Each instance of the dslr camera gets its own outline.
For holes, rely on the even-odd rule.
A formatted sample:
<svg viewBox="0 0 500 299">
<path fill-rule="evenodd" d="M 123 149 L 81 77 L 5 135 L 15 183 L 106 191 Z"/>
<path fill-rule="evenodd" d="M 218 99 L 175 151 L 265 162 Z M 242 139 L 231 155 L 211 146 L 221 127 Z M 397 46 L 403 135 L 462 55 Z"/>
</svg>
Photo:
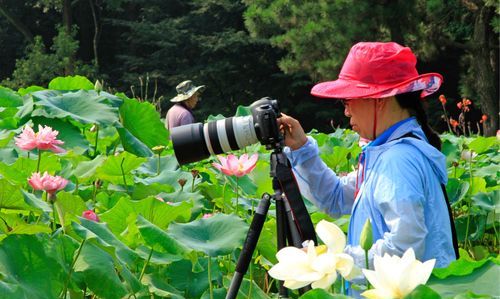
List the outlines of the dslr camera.
<svg viewBox="0 0 500 299">
<path fill-rule="evenodd" d="M 206 123 L 196 123 L 172 128 L 170 134 L 176 158 L 180 165 L 198 161 L 208 158 L 210 155 L 214 155 L 240 149 L 246 146 L 259 142 L 269 150 L 282 147 L 283 143 L 283 136 L 280 131 L 277 124 L 277 120 L 281 115 L 277 100 L 265 97 L 250 104 L 251 116 L 231 117 Z"/>
</svg>

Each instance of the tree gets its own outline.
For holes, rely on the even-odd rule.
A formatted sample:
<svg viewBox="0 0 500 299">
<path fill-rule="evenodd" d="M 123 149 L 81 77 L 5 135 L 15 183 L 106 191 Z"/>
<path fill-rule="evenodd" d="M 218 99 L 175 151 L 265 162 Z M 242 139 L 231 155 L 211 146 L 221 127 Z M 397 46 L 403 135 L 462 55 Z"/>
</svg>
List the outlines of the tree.
<svg viewBox="0 0 500 299">
<path fill-rule="evenodd" d="M 284 76 L 275 63 L 281 56 L 281 51 L 272 48 L 266 40 L 251 38 L 245 28 L 242 16 L 245 6 L 241 2 L 226 0 L 205 0 L 177 1 L 153 0 L 122 4 L 121 8 L 128 11 L 136 11 L 137 14 L 115 14 L 111 20 L 113 30 L 122 32 L 119 41 L 114 44 L 116 48 L 112 51 L 120 52 L 111 69 L 103 69 L 110 72 L 110 77 L 120 78 L 121 86 L 134 85 L 135 93 L 139 95 L 138 78 L 148 75 L 150 79 L 150 87 L 157 81 L 158 93 L 165 96 L 163 112 L 172 104 L 167 100 L 175 95 L 175 85 L 184 80 L 191 79 L 197 84 L 206 84 L 207 88 L 203 95 L 203 100 L 196 112 L 201 120 L 210 114 L 234 115 L 237 105 L 247 105 L 263 96 L 270 96 L 278 98 L 284 103 L 294 98 L 293 93 L 305 86 L 293 83 L 303 81 L 300 76 Z"/>
</svg>

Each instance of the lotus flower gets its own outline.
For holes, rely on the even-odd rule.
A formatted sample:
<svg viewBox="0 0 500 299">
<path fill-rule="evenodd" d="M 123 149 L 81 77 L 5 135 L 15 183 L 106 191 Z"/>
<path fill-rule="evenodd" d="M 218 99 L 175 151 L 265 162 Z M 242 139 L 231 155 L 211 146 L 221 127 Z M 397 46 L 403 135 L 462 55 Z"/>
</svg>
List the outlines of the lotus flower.
<svg viewBox="0 0 500 299">
<path fill-rule="evenodd" d="M 461 159 L 462 159 L 469 162 L 477 156 L 477 153 L 474 152 L 469 150 L 463 150 L 461 153 Z"/>
<path fill-rule="evenodd" d="M 213 166 L 225 174 L 229 176 L 233 175 L 237 177 L 241 177 L 251 172 L 255 168 L 258 157 L 258 154 L 253 154 L 249 159 L 247 154 L 244 154 L 239 158 L 232 154 L 231 154 L 226 158 L 222 156 L 217 156 L 221 163 L 212 163 Z"/>
<path fill-rule="evenodd" d="M 413 291 L 418 285 L 426 283 L 431 274 L 435 263 L 435 258 L 422 263 L 416 259 L 413 249 L 409 248 L 401 258 L 395 255 L 393 256 L 386 254 L 382 257 L 376 255 L 374 258 L 374 271 L 370 270 L 362 269 L 363 273 L 374 288 L 364 292 L 360 295 L 370 299 L 383 298 L 402 298 Z"/>
<path fill-rule="evenodd" d="M 99 218 L 94 211 L 90 210 L 87 210 L 82 213 L 82 217 L 92 221 L 98 222 L 100 221 Z"/>
<path fill-rule="evenodd" d="M 17 137 L 15 137 L 15 143 L 20 149 L 28 151 L 36 148 L 40 150 L 50 150 L 56 153 L 61 153 L 66 151 L 58 146 L 64 144 L 64 142 L 57 139 L 58 131 L 54 130 L 50 127 L 46 126 L 42 127 L 40 124 L 38 127 L 38 131 L 36 134 L 30 126 L 25 126 L 21 134 Z"/>
<path fill-rule="evenodd" d="M 36 190 L 44 190 L 49 194 L 53 194 L 57 191 L 63 189 L 67 184 L 69 181 L 59 176 L 55 176 L 49 175 L 46 171 L 41 177 L 39 172 L 35 172 L 28 181 L 31 186 Z"/>
<path fill-rule="evenodd" d="M 332 223 L 322 220 L 317 224 L 316 229 L 317 235 L 326 244 L 315 247 L 313 241 L 307 241 L 307 252 L 295 247 L 286 247 L 280 250 L 276 255 L 279 263 L 273 266 L 269 271 L 269 275 L 276 279 L 284 281 L 284 286 L 290 289 L 296 289 L 311 284 L 312 288 L 321 288 L 325 289 L 331 286 L 336 280 L 338 271 L 345 279 L 351 279 L 354 268 L 354 262 L 351 256 L 343 253 L 346 242 L 345 236 L 341 229 Z"/>
</svg>

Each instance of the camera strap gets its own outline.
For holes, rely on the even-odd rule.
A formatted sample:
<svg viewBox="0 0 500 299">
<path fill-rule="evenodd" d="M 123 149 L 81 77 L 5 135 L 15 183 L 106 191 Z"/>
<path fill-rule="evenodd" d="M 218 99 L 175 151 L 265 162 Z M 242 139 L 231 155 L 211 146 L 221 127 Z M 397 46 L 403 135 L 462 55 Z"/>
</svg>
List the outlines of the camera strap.
<svg viewBox="0 0 500 299">
<path fill-rule="evenodd" d="M 296 225 L 302 241 L 313 240 L 315 244 L 317 244 L 317 240 L 313 224 L 303 200 L 297 183 L 294 175 L 292 171 L 288 160 L 285 161 L 289 164 L 284 166 L 281 162 L 276 165 L 276 176 L 288 200 L 294 217 L 294 221 Z"/>
</svg>

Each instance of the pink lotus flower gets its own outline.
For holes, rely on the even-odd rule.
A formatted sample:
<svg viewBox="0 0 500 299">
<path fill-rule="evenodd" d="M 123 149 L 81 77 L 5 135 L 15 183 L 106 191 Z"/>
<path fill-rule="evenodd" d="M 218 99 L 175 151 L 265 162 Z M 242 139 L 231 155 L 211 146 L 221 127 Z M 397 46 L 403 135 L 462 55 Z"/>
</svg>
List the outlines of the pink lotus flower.
<svg viewBox="0 0 500 299">
<path fill-rule="evenodd" d="M 94 211 L 90 210 L 87 210 L 82 213 L 82 217 L 92 221 L 98 222 L 100 221 L 98 216 L 96 215 Z"/>
<path fill-rule="evenodd" d="M 206 213 L 208 214 L 204 214 L 202 217 L 202 219 L 206 219 L 211 217 L 214 215 L 211 213 Z"/>
<path fill-rule="evenodd" d="M 15 143 L 20 149 L 29 151 L 36 148 L 40 150 L 50 150 L 56 153 L 60 153 L 65 152 L 65 150 L 56 145 L 61 145 L 65 143 L 57 139 L 57 135 L 60 133 L 56 130 L 52 130 L 52 128 L 47 126 L 42 127 L 40 124 L 38 127 L 38 131 L 36 134 L 30 126 L 25 126 L 21 134 L 17 137 L 15 137 Z"/>
<path fill-rule="evenodd" d="M 226 158 L 222 156 L 217 156 L 221 163 L 212 163 L 213 166 L 225 174 L 230 176 L 234 175 L 237 177 L 241 177 L 251 172 L 255 168 L 258 157 L 258 154 L 253 154 L 249 159 L 247 154 L 244 154 L 239 158 L 232 154 L 231 154 Z"/>
<path fill-rule="evenodd" d="M 46 171 L 41 177 L 39 172 L 35 172 L 28 181 L 31 186 L 36 190 L 45 190 L 48 194 L 52 194 L 59 190 L 63 189 L 69 181 L 59 176 L 55 176 L 49 175 Z"/>
</svg>

